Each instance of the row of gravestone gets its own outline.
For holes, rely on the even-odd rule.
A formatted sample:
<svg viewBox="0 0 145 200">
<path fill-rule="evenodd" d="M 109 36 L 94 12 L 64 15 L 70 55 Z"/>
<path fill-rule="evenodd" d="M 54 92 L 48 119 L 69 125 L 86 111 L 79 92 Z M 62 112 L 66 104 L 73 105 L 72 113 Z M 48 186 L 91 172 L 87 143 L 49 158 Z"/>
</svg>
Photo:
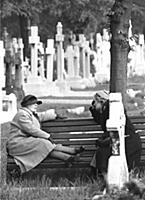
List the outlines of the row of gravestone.
<svg viewBox="0 0 145 200">
<path fill-rule="evenodd" d="M 80 35 L 80 40 L 74 44 L 68 46 L 65 53 L 63 46 L 64 36 L 62 32 L 62 24 L 58 21 L 57 28 L 57 33 L 54 41 L 53 39 L 47 39 L 47 46 L 44 50 L 43 45 L 40 41 L 40 37 L 38 35 L 38 26 L 31 26 L 31 34 L 29 37 L 29 42 L 31 50 L 30 60 L 28 62 L 27 58 L 23 58 L 23 50 L 24 46 L 22 40 L 23 39 L 19 39 L 13 38 L 13 40 L 5 42 L 5 50 L 1 44 L 1 51 L 6 53 L 2 55 L 5 59 L 3 70 L 1 75 L 6 88 L 11 91 L 12 87 L 20 88 L 24 85 L 34 84 L 38 83 L 46 82 L 46 84 L 54 82 L 54 61 L 56 61 L 56 80 L 59 82 L 68 81 L 67 85 L 73 86 L 77 79 L 81 87 L 85 87 L 86 81 L 82 85 L 82 79 L 87 79 L 91 78 L 90 67 L 90 58 L 91 50 L 89 47 L 89 42 L 85 39 L 84 35 Z M 54 47 L 54 42 L 56 45 L 56 50 Z M 67 67 L 65 67 L 65 63 L 67 63 Z M 74 78 L 73 83 L 71 82 Z M 46 59 L 44 62 L 44 57 Z M 46 66 L 43 64 L 46 63 Z M 64 69 L 67 68 L 67 70 Z"/>
<path fill-rule="evenodd" d="M 31 49 L 31 57 L 30 61 L 23 58 L 23 50 L 24 46 L 22 40 L 22 39 L 13 38 L 13 40 L 5 44 L 5 49 L 2 41 L 0 41 L 0 52 L 1 65 L 0 82 L 2 87 L 7 89 L 9 95 L 12 91 L 17 95 L 17 99 L 21 99 L 24 94 L 21 89 L 23 88 L 26 93 L 32 93 L 36 95 L 42 96 L 47 95 L 63 95 L 69 92 L 70 88 L 77 88 L 94 87 L 97 81 L 103 81 L 109 80 L 110 76 L 110 37 L 107 31 L 104 28 L 103 36 L 99 33 L 96 34 L 96 51 L 93 51 L 90 47 L 90 43 L 86 39 L 83 34 L 79 35 L 79 40 L 73 39 L 64 51 L 63 45 L 64 37 L 62 28 L 62 24 L 58 21 L 57 28 L 57 33 L 54 41 L 53 39 L 48 39 L 46 49 L 43 48 L 43 44 L 40 42 L 40 38 L 38 35 L 38 27 L 36 26 L 31 27 L 31 34 L 29 38 L 29 42 Z M 130 39 L 130 44 L 133 48 L 129 55 L 130 61 L 128 67 L 128 74 L 131 75 L 137 71 L 139 74 L 145 72 L 144 63 L 144 39 L 142 35 L 140 35 L 138 43 L 135 43 L 134 39 Z M 57 72 L 56 79 L 54 82 L 54 60 L 56 60 L 56 70 Z M 91 70 L 92 65 L 95 67 L 95 72 L 92 77 Z M 45 57 L 47 57 L 46 62 L 46 68 L 44 65 L 45 61 L 44 60 Z M 131 38 L 132 34 L 130 30 L 129 37 Z M 54 43 L 56 43 L 56 50 L 54 47 Z M 94 58 L 91 61 L 91 56 Z"/>
<path fill-rule="evenodd" d="M 23 50 L 24 46 L 21 39 L 16 40 L 16 38 L 13 39 L 11 45 L 7 45 L 5 59 L 7 65 L 6 70 L 6 87 L 11 89 L 13 82 L 15 87 L 21 87 L 24 83 L 34 84 L 45 80 L 51 84 L 54 80 L 54 69 L 55 67 L 56 75 L 55 79 L 62 82 L 62 81 L 66 80 L 68 85 L 73 88 L 78 87 L 83 88 L 87 86 L 94 86 L 94 80 L 95 78 L 95 82 L 109 81 L 110 77 L 110 36 L 105 28 L 103 31 L 103 36 L 99 33 L 96 34 L 96 51 L 93 51 L 89 46 L 95 46 L 91 44 L 91 42 L 87 41 L 83 34 L 79 35 L 79 40 L 73 40 L 73 42 L 69 44 L 65 50 L 63 47 L 64 37 L 62 29 L 62 24 L 58 21 L 57 28 L 57 33 L 54 41 L 53 39 L 48 39 L 46 49 L 43 48 L 43 44 L 40 42 L 40 38 L 38 35 L 38 27 L 36 26 L 31 27 L 31 34 L 29 38 L 29 43 L 31 47 L 31 57 L 30 61 L 23 58 Z M 145 72 L 144 65 L 144 40 L 143 35 L 139 35 L 139 39 L 138 44 L 132 39 L 130 39 L 130 44 L 133 49 L 129 54 L 128 75 L 141 74 Z M 11 58 L 10 54 L 14 55 L 15 59 Z M 129 37 L 132 38 L 132 33 L 129 33 Z M 56 50 L 54 47 L 54 43 L 56 43 Z M 54 68 L 54 61 L 56 61 L 56 65 Z M 44 60 L 45 57 L 47 57 L 46 62 Z M 94 72 L 92 72 L 92 68 L 94 68 Z M 14 81 L 12 80 L 15 75 Z M 92 74 L 94 78 L 93 80 L 92 78 Z M 43 64 L 46 63 L 46 66 Z"/>
<path fill-rule="evenodd" d="M 44 74 L 44 70 L 43 61 L 44 51 L 42 43 L 40 43 L 40 39 L 38 35 L 38 27 L 34 26 L 36 27 L 31 27 L 31 35 L 29 38 L 29 42 L 31 46 L 31 65 L 29 71 L 28 64 L 25 60 L 24 62 L 23 54 L 23 50 L 24 46 L 22 40 L 23 39 L 19 39 L 13 38 L 11 42 L 11 40 L 5 40 L 5 49 L 3 41 L 0 41 L 0 53 L 1 51 L 0 60 L 1 65 L 0 82 L 1 87 L 0 90 L 0 111 L 3 117 L 2 116 L 0 122 L 9 121 L 15 113 L 17 109 L 16 101 L 19 97 L 14 95 L 15 91 L 21 90 L 26 85 L 25 89 L 30 86 L 31 93 L 33 93 L 33 85 L 39 94 L 44 92 L 44 81 L 45 83 L 46 89 L 48 92 L 48 84 L 52 83 L 53 66 L 54 52 L 55 54 L 54 44 L 54 40 L 50 38 L 47 42 L 47 47 L 45 52 L 47 56 L 47 75 L 45 80 Z M 56 43 L 57 41 L 57 52 L 56 56 L 59 62 L 57 64 L 57 73 L 58 85 L 63 88 L 67 86 L 64 82 L 64 75 L 63 77 L 64 69 L 64 64 L 63 60 L 64 52 L 62 43 L 63 41 L 62 27 L 61 23 L 58 23 L 57 28 Z M 79 55 L 79 50 L 76 46 L 74 49 L 74 57 L 75 59 L 74 64 L 78 65 L 78 61 L 76 61 L 78 57 L 75 51 L 77 51 Z M 74 78 L 75 74 L 73 76 L 71 69 L 68 69 L 68 74 L 70 75 L 66 76 L 68 82 L 70 77 Z M 68 47 L 65 57 L 68 57 L 68 61 L 70 57 L 68 56 L 70 52 Z M 89 66 L 89 61 L 88 53 L 87 58 L 88 68 Z M 83 50 L 84 58 L 87 51 L 88 52 L 86 47 L 86 52 Z M 50 86 L 54 95 L 54 87 Z M 39 77 L 38 74 L 38 64 L 40 64 L 39 69 Z M 38 54 L 41 55 L 38 60 Z M 78 73 L 78 78 L 81 80 L 79 76 L 79 71 Z M 85 46 L 80 47 L 84 49 Z M 90 76 L 86 75 L 86 78 Z M 37 88 L 39 83 L 39 89 Z M 86 61 L 84 59 L 83 63 Z M 45 93 L 46 95 L 49 93 Z"/>
</svg>

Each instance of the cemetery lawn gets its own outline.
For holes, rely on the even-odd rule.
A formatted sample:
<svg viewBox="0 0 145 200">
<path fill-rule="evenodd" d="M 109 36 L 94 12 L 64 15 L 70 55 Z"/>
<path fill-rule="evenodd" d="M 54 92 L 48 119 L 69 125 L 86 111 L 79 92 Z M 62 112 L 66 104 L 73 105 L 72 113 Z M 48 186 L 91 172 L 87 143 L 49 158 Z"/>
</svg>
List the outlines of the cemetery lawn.
<svg viewBox="0 0 145 200">
<path fill-rule="evenodd" d="M 17 199 L 26 200 L 33 200 L 31 199 L 40 200 L 70 200 L 92 200 L 93 195 L 100 193 L 101 186 L 103 184 L 98 177 L 96 180 L 90 177 L 89 171 L 84 172 L 85 176 L 81 176 L 81 171 L 78 171 L 79 175 L 75 171 L 71 173 L 67 174 L 67 170 L 66 172 L 67 176 L 60 178 L 59 173 L 61 173 L 61 177 L 63 172 L 59 171 L 52 173 L 53 172 L 48 170 L 41 174 L 41 179 L 36 173 L 35 178 L 28 175 L 29 178 L 25 179 L 20 179 L 19 181 L 15 180 L 9 180 L 7 184 L 2 186 L 0 190 L 1 199 L 9 199 L 13 200 Z M 63 115 L 67 117 L 78 118 L 91 116 L 89 109 L 90 104 L 86 103 L 86 104 L 81 105 L 81 103 L 72 104 L 68 103 L 59 103 L 59 100 L 57 103 L 52 101 L 52 103 L 46 103 L 46 102 L 39 106 L 38 111 L 43 111 L 49 109 L 54 108 Z M 141 90 L 141 92 L 136 96 L 132 98 L 128 96 L 127 99 L 127 110 L 130 115 L 145 115 L 145 78 L 138 79 L 138 77 L 135 78 L 137 79 L 129 80 L 128 88 L 131 88 L 135 90 Z M 130 191 L 124 190 L 126 191 L 116 191 L 99 198 L 101 200 L 115 200 L 127 199 L 136 200 L 145 200 L 145 191 L 144 196 L 140 197 L 129 192 Z M 84 112 L 79 114 L 73 113 L 68 113 L 68 108 L 72 109 L 80 106 L 84 106 Z M 99 85 L 92 89 L 88 88 L 87 87 L 86 91 L 94 90 L 94 93 L 99 89 L 104 89 L 108 90 L 108 84 L 103 85 L 103 84 Z M 71 97 L 42 97 L 41 100 L 52 99 L 68 99 L 72 101 L 77 98 Z M 140 179 L 145 186 L 145 175 L 144 168 L 141 175 L 141 179 L 138 178 L 138 174 L 134 175 L 138 182 Z M 83 100 L 85 97 L 78 97 L 77 96 L 78 100 Z M 86 99 L 87 100 L 91 99 L 88 96 Z"/>
<path fill-rule="evenodd" d="M 77 96 L 77 97 L 72 96 L 58 97 L 48 96 L 44 96 L 46 97 L 41 97 L 42 101 L 44 100 L 44 102 L 43 104 L 39 106 L 38 111 L 43 111 L 50 108 L 54 108 L 63 114 L 68 117 L 87 117 L 91 116 L 89 111 L 89 107 L 91 102 L 92 97 Z M 134 92 L 138 92 L 134 97 L 130 97 L 129 95 L 126 96 L 127 102 L 126 108 L 128 115 L 145 115 L 145 76 L 134 76 L 127 79 L 127 89 L 132 90 L 132 88 Z M 101 90 L 105 90 L 109 91 L 109 83 L 99 84 L 101 83 L 96 83 L 96 87 L 94 88 L 87 88 L 83 90 L 74 90 L 77 91 L 91 91 L 95 93 L 96 91 Z M 68 108 L 72 108 L 81 107 L 79 106 L 84 106 L 84 112 L 78 115 L 73 113 L 68 113 L 67 110 Z M 62 100 L 70 100 L 71 103 L 68 103 L 69 101 L 66 103 L 62 103 Z M 51 101 L 51 103 L 46 103 L 46 99 L 52 100 Z M 80 102 L 78 103 L 74 103 L 73 105 L 73 100 L 77 100 Z M 86 105 L 85 103 L 81 104 L 81 100 L 86 100 Z M 61 100 L 61 103 L 59 103 L 59 100 Z M 88 100 L 90 100 L 89 102 L 88 104 Z"/>
</svg>

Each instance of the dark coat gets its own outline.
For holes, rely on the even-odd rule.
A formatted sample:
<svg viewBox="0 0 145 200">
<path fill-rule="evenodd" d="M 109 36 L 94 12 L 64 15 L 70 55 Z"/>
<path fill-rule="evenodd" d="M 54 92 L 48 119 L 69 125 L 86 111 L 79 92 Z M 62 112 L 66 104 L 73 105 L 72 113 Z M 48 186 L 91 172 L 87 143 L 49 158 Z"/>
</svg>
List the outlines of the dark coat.
<svg viewBox="0 0 145 200">
<path fill-rule="evenodd" d="M 97 123 L 98 124 L 100 124 L 104 133 L 102 135 L 102 139 L 98 141 L 97 141 L 96 145 L 100 147 L 101 148 L 97 148 L 96 159 L 96 167 L 101 170 L 106 171 L 107 169 L 108 164 L 108 160 L 111 154 L 111 148 L 109 134 L 107 131 L 106 124 L 106 122 L 109 117 L 109 101 L 107 100 L 104 104 L 102 108 L 102 112 L 101 113 L 95 110 L 96 109 L 92 106 L 90 107 L 90 111 L 94 119 Z M 125 131 L 125 135 L 127 135 L 127 137 L 125 137 L 125 146 L 127 162 L 129 170 L 133 169 L 136 165 L 137 166 L 140 161 L 141 149 L 141 142 L 139 134 L 135 132 L 135 129 L 133 125 L 125 112 L 126 120 Z"/>
</svg>

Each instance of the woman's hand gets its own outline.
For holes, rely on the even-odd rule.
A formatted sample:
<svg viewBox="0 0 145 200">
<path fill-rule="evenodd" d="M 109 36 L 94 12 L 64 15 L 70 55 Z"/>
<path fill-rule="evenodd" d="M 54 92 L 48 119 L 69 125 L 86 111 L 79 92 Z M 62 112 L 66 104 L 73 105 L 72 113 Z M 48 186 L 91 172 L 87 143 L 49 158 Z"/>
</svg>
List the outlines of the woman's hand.
<svg viewBox="0 0 145 200">
<path fill-rule="evenodd" d="M 53 144 L 54 142 L 51 136 L 47 139 Z"/>
</svg>

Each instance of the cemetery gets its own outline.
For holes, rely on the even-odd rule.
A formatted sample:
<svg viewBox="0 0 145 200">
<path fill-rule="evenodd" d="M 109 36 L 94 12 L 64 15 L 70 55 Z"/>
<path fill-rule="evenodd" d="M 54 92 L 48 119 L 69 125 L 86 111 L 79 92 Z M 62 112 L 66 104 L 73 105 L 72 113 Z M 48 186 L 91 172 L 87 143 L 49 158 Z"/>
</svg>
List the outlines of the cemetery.
<svg viewBox="0 0 145 200">
<path fill-rule="evenodd" d="M 31 34 L 29 37 L 29 41 L 31 52 L 30 61 L 28 58 L 24 58 L 23 51 L 24 46 L 21 38 L 17 39 L 16 38 L 8 39 L 6 29 L 4 33 L 6 38 L 4 46 L 4 41 L 0 41 L 0 45 L 1 55 L 0 60 L 2 68 L 0 81 L 2 90 L 0 95 L 3 102 L 3 104 L 8 104 L 8 98 L 10 103 L 9 108 L 15 110 L 9 113 L 15 114 L 16 108 L 16 103 L 13 96 L 16 95 L 16 99 L 20 101 L 24 95 L 30 94 L 30 93 L 39 97 L 50 96 L 58 97 L 73 96 L 78 96 L 77 90 L 84 90 L 87 88 L 95 88 L 96 84 L 107 83 L 109 82 L 110 72 L 110 51 L 109 53 L 110 45 L 109 36 L 108 32 L 104 29 L 103 36 L 99 33 L 96 34 L 96 44 L 97 52 L 91 49 L 89 44 L 84 35 L 80 34 L 79 37 L 79 41 L 73 40 L 64 51 L 63 46 L 64 39 L 62 23 L 58 22 L 56 29 L 57 33 L 55 39 L 47 39 L 47 46 L 44 50 L 43 44 L 40 42 L 40 38 L 38 35 L 38 26 L 31 26 Z M 144 39 L 143 35 L 139 35 L 138 42 L 132 40 L 130 41 L 132 49 L 129 54 L 128 73 L 128 77 L 139 76 L 144 76 L 145 72 L 144 63 L 145 65 L 144 44 Z M 95 72 L 91 74 L 91 65 L 93 65 Z M 5 116 L 6 105 L 2 110 Z M 92 99 L 93 92 L 88 94 Z M 91 60 L 91 56 L 93 56 L 94 60 Z M 4 118 L 0 119 L 4 121 Z M 10 94 L 11 92 L 15 95 Z"/>
<path fill-rule="evenodd" d="M 90 43 L 82 33 L 77 41 L 75 36 L 64 50 L 63 43 L 64 42 L 63 27 L 62 22 L 57 22 L 55 39 L 48 39 L 46 48 L 43 44 L 38 34 L 38 26 L 31 26 L 29 39 L 30 51 L 30 58 L 24 58 L 23 53 L 24 44 L 21 38 L 8 38 L 7 30 L 5 28 L 5 41 L 0 41 L 0 64 L 1 68 L 0 79 L 0 109 L 1 139 L 1 185 L 6 185 L 9 178 L 8 171 L 15 168 L 15 164 L 13 159 L 7 155 L 5 144 L 8 136 L 9 124 L 15 114 L 20 106 L 20 102 L 25 95 L 30 94 L 35 95 L 44 102 L 45 108 L 40 106 L 40 111 L 53 107 L 64 108 L 68 118 L 42 122 L 42 130 L 52 133 L 52 137 L 57 144 L 58 140 L 63 145 L 76 146 L 81 145 L 85 146 L 85 152 L 80 155 L 80 161 L 73 164 L 72 168 L 67 169 L 64 163 L 58 160 L 47 158 L 28 174 L 21 178 L 26 179 L 34 173 L 34 176 L 44 170 L 44 172 L 56 169 L 57 172 L 61 169 L 70 171 L 69 173 L 75 169 L 80 170 L 84 170 L 88 169 L 96 147 L 95 142 L 102 136 L 102 130 L 100 125 L 96 123 L 88 113 L 88 108 L 96 91 L 98 85 L 102 86 L 109 83 L 110 73 L 110 36 L 106 29 L 103 30 L 103 35 L 96 33 L 96 46 L 97 52 L 92 49 Z M 128 171 L 125 156 L 124 137 L 124 131 L 125 121 L 123 108 L 122 97 L 120 93 L 111 93 L 109 97 L 111 109 L 107 126 L 109 131 L 118 131 L 120 143 L 120 152 L 119 156 L 111 156 L 109 162 L 107 178 L 109 189 L 115 187 L 120 190 L 124 187 L 124 184 L 128 182 L 131 176 Z M 144 84 L 140 87 L 135 86 L 132 90 L 133 81 L 128 87 L 127 93 L 129 101 L 133 102 L 130 107 L 133 105 L 139 113 L 129 116 L 136 130 L 140 134 L 142 146 L 141 159 L 137 173 L 139 175 L 144 172 L 145 160 L 145 93 Z M 131 50 L 129 54 L 129 58 L 127 74 L 128 80 L 133 80 L 133 77 L 145 77 L 145 51 L 144 36 L 139 34 L 137 42 L 131 38 L 130 42 Z M 80 191 L 84 194 L 86 189 L 83 185 Z M 141 101 L 141 113 L 138 108 Z M 116 164 L 115 169 L 113 165 L 114 161 Z M 47 193 L 45 190 L 41 193 Z M 50 188 L 51 184 L 46 187 Z M 95 200 L 95 192 L 94 196 L 93 200 Z M 86 194 L 86 199 L 89 197 Z"/>
</svg>

